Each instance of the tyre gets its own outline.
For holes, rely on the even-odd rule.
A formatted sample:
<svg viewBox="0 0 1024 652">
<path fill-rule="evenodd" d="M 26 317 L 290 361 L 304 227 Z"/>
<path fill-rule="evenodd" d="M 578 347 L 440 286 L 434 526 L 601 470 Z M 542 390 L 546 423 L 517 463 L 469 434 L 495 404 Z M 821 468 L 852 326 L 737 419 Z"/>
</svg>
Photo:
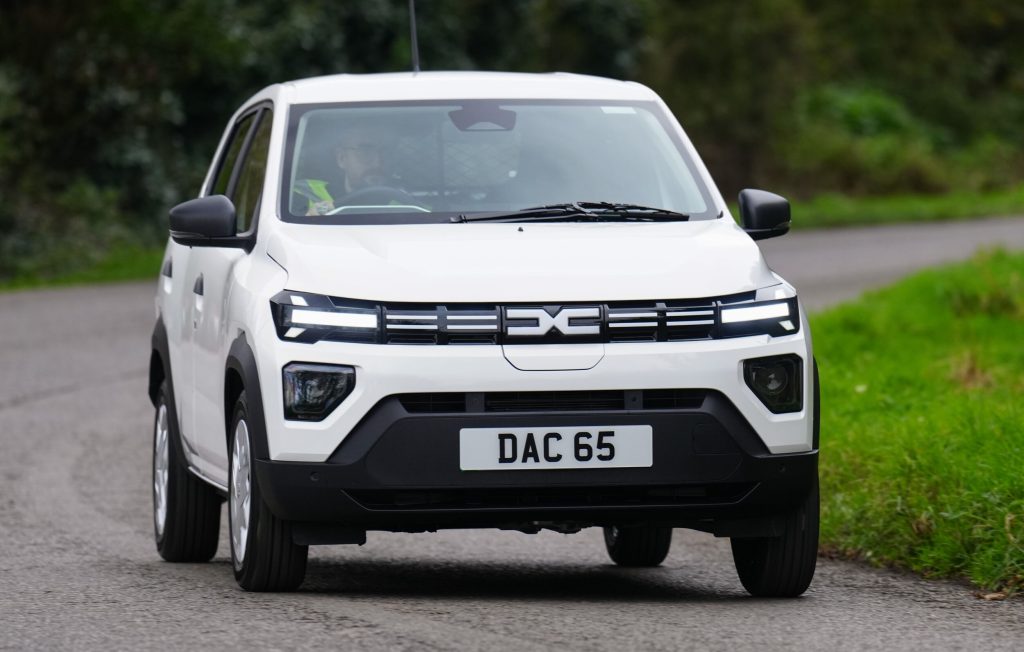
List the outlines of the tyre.
<svg viewBox="0 0 1024 652">
<path fill-rule="evenodd" d="M 671 545 L 672 529 L 667 527 L 650 527 L 644 526 L 622 527 L 613 526 L 604 528 L 604 536 L 606 548 L 610 557 L 617 565 L 629 567 L 654 567 L 660 565 L 666 557 Z"/>
<path fill-rule="evenodd" d="M 732 539 L 731 544 L 734 562 L 742 585 L 752 595 L 760 597 L 797 597 L 805 592 L 812 580 L 816 566 L 819 525 L 819 489 L 816 481 L 813 489 L 801 505 L 786 515 L 782 535 L 778 537 L 742 539 Z"/>
<path fill-rule="evenodd" d="M 290 523 L 276 517 L 262 500 L 258 480 L 254 470 L 249 419 L 245 391 L 237 400 L 233 414 L 230 445 L 230 460 L 228 508 L 232 563 L 236 580 L 243 589 L 250 591 L 289 591 L 298 588 L 304 578 L 309 547 L 293 544 Z"/>
<path fill-rule="evenodd" d="M 154 425 L 153 446 L 153 479 L 154 533 L 157 550 L 162 558 L 171 562 L 207 562 L 215 555 L 218 545 L 220 523 L 221 499 L 214 489 L 188 471 L 181 448 L 182 443 L 170 410 L 168 386 L 166 379 L 159 389 Z"/>
</svg>

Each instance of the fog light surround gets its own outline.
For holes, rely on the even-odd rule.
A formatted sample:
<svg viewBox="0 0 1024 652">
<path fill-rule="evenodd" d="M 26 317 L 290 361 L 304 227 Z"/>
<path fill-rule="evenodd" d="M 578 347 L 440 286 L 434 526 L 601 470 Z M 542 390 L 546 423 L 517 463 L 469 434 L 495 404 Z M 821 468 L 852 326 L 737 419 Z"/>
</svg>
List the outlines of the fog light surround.
<svg viewBox="0 0 1024 652">
<path fill-rule="evenodd" d="M 746 384 L 769 410 L 775 414 L 798 412 L 803 409 L 803 387 L 802 376 L 803 360 L 795 354 L 788 354 L 747 360 L 743 361 L 743 373 Z"/>
<path fill-rule="evenodd" d="M 355 369 L 350 366 L 295 362 L 291 362 L 282 369 L 283 400 L 285 416 L 287 420 L 321 421 L 336 408 L 354 390 L 355 380 Z"/>
</svg>

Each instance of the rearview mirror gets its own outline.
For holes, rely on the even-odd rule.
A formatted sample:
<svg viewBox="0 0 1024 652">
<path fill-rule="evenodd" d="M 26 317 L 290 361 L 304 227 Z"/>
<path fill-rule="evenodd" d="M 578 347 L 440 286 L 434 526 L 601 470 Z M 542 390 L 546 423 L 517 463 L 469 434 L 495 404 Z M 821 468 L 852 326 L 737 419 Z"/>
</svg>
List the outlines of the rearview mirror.
<svg viewBox="0 0 1024 652">
<path fill-rule="evenodd" d="M 183 202 L 171 209 L 169 216 L 171 238 L 176 242 L 185 246 L 235 247 L 248 248 L 249 239 L 236 237 L 236 212 L 233 203 L 225 195 L 213 195 Z"/>
<path fill-rule="evenodd" d="M 780 236 L 785 234 L 790 230 L 791 215 L 790 204 L 786 199 L 778 195 L 761 190 L 753 189 L 744 189 L 739 194 L 739 205 L 742 227 L 753 239 L 757 240 Z"/>
</svg>

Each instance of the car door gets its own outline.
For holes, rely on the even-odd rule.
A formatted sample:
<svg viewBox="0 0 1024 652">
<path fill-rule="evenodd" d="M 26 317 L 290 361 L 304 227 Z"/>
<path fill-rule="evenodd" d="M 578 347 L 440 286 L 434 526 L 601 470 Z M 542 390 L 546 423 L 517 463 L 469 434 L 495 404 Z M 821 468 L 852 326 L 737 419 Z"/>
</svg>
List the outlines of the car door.
<svg viewBox="0 0 1024 652">
<path fill-rule="evenodd" d="M 194 273 L 200 286 L 195 294 L 194 339 L 193 355 L 194 429 L 203 460 L 211 466 L 206 471 L 214 480 L 227 479 L 226 417 L 224 404 L 225 352 L 234 336 L 228 329 L 230 317 L 228 313 L 235 268 L 248 254 L 244 250 L 236 248 L 196 248 Z M 272 124 L 272 111 L 265 106 L 254 115 L 253 122 L 236 162 L 225 193 L 235 205 L 237 220 L 236 232 L 240 235 L 253 235 L 257 225 L 257 213 L 265 176 Z"/>
</svg>

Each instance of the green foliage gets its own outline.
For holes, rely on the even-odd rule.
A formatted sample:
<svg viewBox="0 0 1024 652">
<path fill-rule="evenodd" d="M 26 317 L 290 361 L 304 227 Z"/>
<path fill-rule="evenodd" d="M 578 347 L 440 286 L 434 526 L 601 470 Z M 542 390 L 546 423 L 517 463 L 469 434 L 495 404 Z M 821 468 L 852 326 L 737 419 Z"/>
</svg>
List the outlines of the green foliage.
<svg viewBox="0 0 1024 652">
<path fill-rule="evenodd" d="M 983 588 L 1024 589 L 1024 454 L 1024 410 L 1019 399 L 1024 389 L 1024 351 L 1019 342 L 1024 323 L 1024 256 L 991 251 L 965 264 L 924 274 L 812 318 L 822 389 L 822 449 L 823 545 L 836 553 L 909 568 L 933 576 L 965 576 Z"/>
</svg>

